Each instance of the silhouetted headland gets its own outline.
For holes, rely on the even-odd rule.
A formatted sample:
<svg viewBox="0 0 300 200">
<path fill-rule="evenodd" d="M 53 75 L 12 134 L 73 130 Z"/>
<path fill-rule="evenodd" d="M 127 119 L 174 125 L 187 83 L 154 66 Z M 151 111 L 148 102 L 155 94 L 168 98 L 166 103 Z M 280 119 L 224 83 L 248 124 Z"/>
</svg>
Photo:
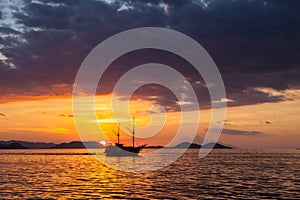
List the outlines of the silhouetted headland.
<svg viewBox="0 0 300 200">
<path fill-rule="evenodd" d="M 63 143 L 57 144 L 53 143 L 35 142 L 34 142 L 12 140 L 10 141 L 0 141 L 0 149 L 71 149 L 92 148 L 106 148 L 103 145 L 95 141 L 90 141 L 84 142 L 78 141 L 74 141 L 67 143 Z M 199 144 L 186 142 L 183 142 L 178 144 L 173 147 L 166 147 L 169 148 L 199 148 L 203 147 L 204 148 L 225 149 L 233 149 L 233 147 L 232 147 L 217 143 L 208 143 L 204 145 L 203 146 Z M 147 146 L 144 148 L 151 148 L 155 149 L 164 148 L 164 146 L 159 145 L 157 146 Z"/>
</svg>

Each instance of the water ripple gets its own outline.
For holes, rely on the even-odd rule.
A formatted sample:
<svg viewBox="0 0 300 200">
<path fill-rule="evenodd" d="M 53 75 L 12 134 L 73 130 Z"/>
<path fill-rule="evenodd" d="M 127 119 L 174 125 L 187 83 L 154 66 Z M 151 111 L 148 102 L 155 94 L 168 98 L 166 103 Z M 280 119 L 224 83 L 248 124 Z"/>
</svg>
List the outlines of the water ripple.
<svg viewBox="0 0 300 200">
<path fill-rule="evenodd" d="M 300 199 L 300 151 L 292 150 L 215 150 L 202 160 L 198 159 L 198 151 L 191 149 L 178 160 L 169 166 L 158 171 L 143 173 L 126 173 L 111 169 L 103 165 L 92 156 L 86 154 L 86 150 L 25 150 L 21 152 L 17 150 L 1 151 L 0 172 L 0 199 L 104 199 L 120 198 L 127 199 L 135 198 L 144 199 L 243 199 Z M 154 162 L 162 162 L 158 160 Z"/>
</svg>

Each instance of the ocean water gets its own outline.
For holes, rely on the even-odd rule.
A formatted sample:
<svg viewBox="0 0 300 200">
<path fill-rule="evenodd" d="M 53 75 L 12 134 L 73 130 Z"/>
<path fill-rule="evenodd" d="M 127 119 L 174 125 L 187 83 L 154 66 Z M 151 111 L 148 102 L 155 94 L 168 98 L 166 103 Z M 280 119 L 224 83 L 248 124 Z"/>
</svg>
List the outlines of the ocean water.
<svg viewBox="0 0 300 200">
<path fill-rule="evenodd" d="M 105 166 L 91 155 L 84 154 L 87 150 L 61 150 L 0 150 L 0 199 L 109 199 L 116 198 L 131 199 L 135 198 L 146 199 L 300 199 L 300 150 L 213 150 L 205 159 L 198 159 L 198 149 L 190 149 L 179 159 L 172 164 L 160 170 L 144 173 L 131 173 L 119 171 Z M 119 165 L 122 165 L 122 159 L 116 159 Z M 103 150 L 97 150 L 99 155 L 103 155 Z M 125 158 L 127 162 L 136 158 Z"/>
</svg>

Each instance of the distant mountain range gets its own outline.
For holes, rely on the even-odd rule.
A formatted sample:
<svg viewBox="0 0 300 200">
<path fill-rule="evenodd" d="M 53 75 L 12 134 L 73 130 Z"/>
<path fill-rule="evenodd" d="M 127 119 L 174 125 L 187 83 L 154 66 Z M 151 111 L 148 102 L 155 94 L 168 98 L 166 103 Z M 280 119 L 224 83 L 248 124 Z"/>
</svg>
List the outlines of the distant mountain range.
<svg viewBox="0 0 300 200">
<path fill-rule="evenodd" d="M 0 149 L 28 149 L 22 145 L 21 144 L 16 142 L 11 142 L 13 143 L 6 144 L 0 143 Z"/>
<path fill-rule="evenodd" d="M 56 145 L 50 148 L 104 148 L 104 146 L 97 142 L 91 141 L 92 142 L 88 142 L 72 141 L 74 142 L 67 143 L 63 143 Z"/>
<path fill-rule="evenodd" d="M 200 147 L 204 148 L 208 148 L 221 149 L 234 149 L 231 147 L 227 146 L 217 143 L 208 143 L 203 145 L 203 146 L 199 144 L 186 142 L 182 142 L 182 143 L 176 145 L 174 148 L 202 148 Z"/>
<path fill-rule="evenodd" d="M 52 143 L 36 142 L 19 141 L 15 140 L 11 140 L 9 141 L 0 141 L 0 149 L 6 149 L 3 147 L 7 146 L 11 146 L 10 145 L 15 143 L 20 144 L 18 145 L 24 147 L 23 149 L 45 149 L 50 148 L 58 144 Z M 7 149 L 9 149 L 8 147 Z M 21 149 L 23 148 L 19 148 Z"/>
<path fill-rule="evenodd" d="M 57 149 L 88 148 L 102 148 L 106 147 L 97 142 L 93 141 L 84 142 L 78 141 L 74 141 L 67 143 L 66 143 L 57 144 L 53 143 L 33 142 L 21 141 L 12 140 L 10 141 L 0 141 L 0 149 Z M 182 142 L 173 147 L 167 147 L 170 148 L 201 148 L 202 146 L 200 145 L 195 143 L 183 142 Z M 232 149 L 232 147 L 227 146 L 217 143 L 208 143 L 204 145 L 203 144 L 203 148 L 225 149 Z M 146 148 L 163 148 L 163 146 L 149 146 Z"/>
<path fill-rule="evenodd" d="M 34 142 L 20 141 L 13 140 L 9 141 L 0 141 L 0 149 L 49 149 L 54 148 L 58 149 L 69 148 L 104 148 L 104 146 L 98 143 L 93 141 L 89 142 L 74 141 L 67 143 L 56 144 L 54 143 Z"/>
</svg>

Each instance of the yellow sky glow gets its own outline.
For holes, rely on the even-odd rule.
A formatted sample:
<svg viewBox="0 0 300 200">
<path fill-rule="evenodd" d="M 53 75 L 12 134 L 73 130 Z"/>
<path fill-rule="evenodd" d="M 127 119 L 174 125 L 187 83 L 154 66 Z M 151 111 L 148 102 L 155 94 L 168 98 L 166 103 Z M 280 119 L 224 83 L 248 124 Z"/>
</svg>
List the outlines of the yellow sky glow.
<svg viewBox="0 0 300 200">
<path fill-rule="evenodd" d="M 263 132 L 265 136 L 246 136 L 227 134 L 221 134 L 220 142 L 246 148 L 292 148 L 299 147 L 300 142 L 299 125 L 298 121 L 300 104 L 300 90 L 286 92 L 286 95 L 293 95 L 294 100 L 277 103 L 270 103 L 255 105 L 227 108 L 227 113 L 225 129 Z M 74 123 L 74 118 L 72 112 L 72 100 L 71 96 L 65 96 L 61 97 L 52 97 L 44 99 L 17 101 L 11 101 L 0 104 L 0 136 L 0 140 L 18 139 L 16 140 L 63 142 L 81 139 L 77 133 Z M 163 129 L 156 135 L 150 137 L 136 140 L 139 144 L 146 143 L 150 145 L 165 145 L 172 139 L 179 125 L 180 112 L 170 112 L 166 115 L 167 121 L 164 127 L 154 127 L 162 124 L 159 122 L 151 121 L 149 114 L 149 109 L 153 103 L 149 101 L 133 100 L 130 103 L 130 109 L 131 115 L 136 117 L 136 126 L 146 126 L 152 123 L 154 129 L 159 128 Z M 98 123 L 108 138 L 113 142 L 117 139 L 111 130 L 118 130 L 112 114 L 110 103 L 110 95 L 101 95 L 96 98 L 97 103 L 95 107 L 96 111 L 97 121 L 87 120 L 85 121 L 87 128 L 90 123 Z M 208 127 L 210 116 L 210 110 L 201 110 L 201 117 L 200 126 L 198 130 L 198 135 L 203 138 Z M 132 121 L 117 120 L 121 123 L 122 135 L 122 140 L 125 144 L 130 142 L 130 137 L 126 128 L 132 126 Z M 89 139 L 99 141 L 104 139 L 97 137 L 97 134 L 91 134 Z M 137 138 L 140 134 L 144 137 L 152 133 L 141 133 L 137 132 Z M 188 122 L 185 126 L 187 133 L 190 131 Z M 194 112 L 190 112 L 191 116 Z"/>
</svg>

